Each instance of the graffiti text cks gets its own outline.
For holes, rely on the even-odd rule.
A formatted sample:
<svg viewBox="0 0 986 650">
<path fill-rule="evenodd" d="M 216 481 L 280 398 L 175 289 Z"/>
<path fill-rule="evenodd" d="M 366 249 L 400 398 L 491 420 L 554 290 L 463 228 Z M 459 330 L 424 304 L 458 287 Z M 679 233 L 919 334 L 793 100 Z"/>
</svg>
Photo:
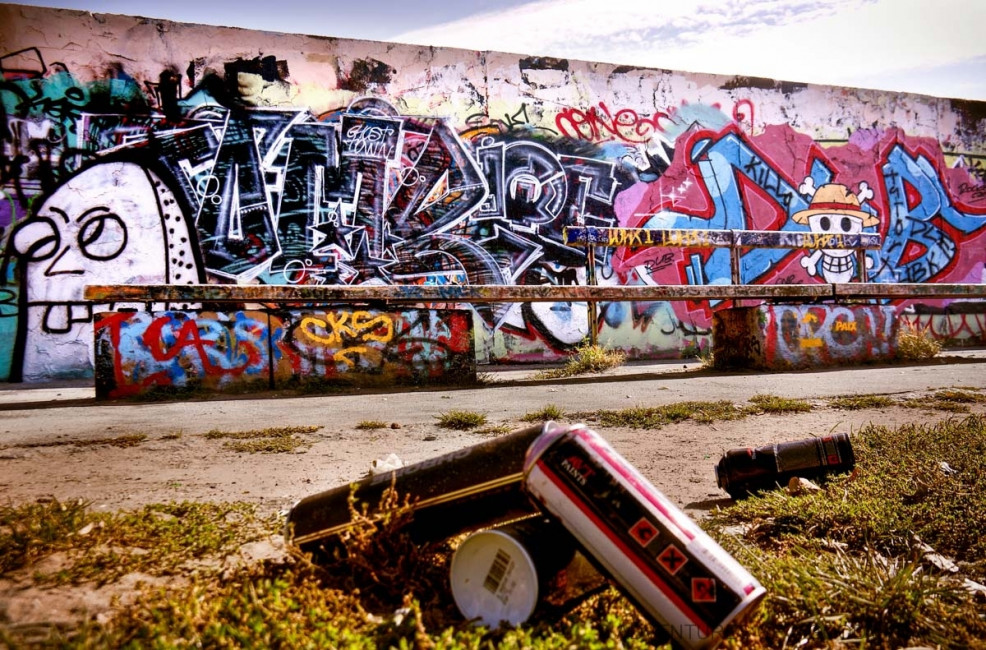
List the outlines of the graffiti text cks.
<svg viewBox="0 0 986 650">
<path fill-rule="evenodd" d="M 329 346 L 340 345 L 344 342 L 376 341 L 385 343 L 391 341 L 394 335 L 394 323 L 389 315 L 372 315 L 364 310 L 354 312 L 326 312 L 324 320 L 314 316 L 308 316 L 302 319 L 299 330 L 303 337 L 315 343 Z"/>
</svg>

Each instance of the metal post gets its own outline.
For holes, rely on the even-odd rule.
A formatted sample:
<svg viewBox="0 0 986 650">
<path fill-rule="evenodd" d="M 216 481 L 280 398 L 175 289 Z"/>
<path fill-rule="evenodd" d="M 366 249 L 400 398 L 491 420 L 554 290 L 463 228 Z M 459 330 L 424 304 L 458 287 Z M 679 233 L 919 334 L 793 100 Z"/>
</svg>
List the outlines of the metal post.
<svg viewBox="0 0 986 650">
<path fill-rule="evenodd" d="M 856 253 L 859 281 L 864 283 L 868 282 L 868 279 L 866 265 L 866 256 L 865 249 L 861 248 L 857 248 Z"/>
<path fill-rule="evenodd" d="M 588 320 L 590 344 L 594 346 L 598 344 L 597 325 L 597 303 L 590 297 L 588 304 Z M 587 284 L 590 286 L 596 286 L 596 273 L 594 249 L 595 249 L 595 244 L 587 244 Z"/>
</svg>

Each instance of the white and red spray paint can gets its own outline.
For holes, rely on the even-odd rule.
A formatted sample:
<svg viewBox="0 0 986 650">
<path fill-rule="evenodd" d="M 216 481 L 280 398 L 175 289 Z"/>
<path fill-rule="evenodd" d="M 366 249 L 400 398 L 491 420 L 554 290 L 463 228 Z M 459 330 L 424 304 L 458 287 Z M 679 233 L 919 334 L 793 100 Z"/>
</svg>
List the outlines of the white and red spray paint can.
<svg viewBox="0 0 986 650">
<path fill-rule="evenodd" d="M 666 631 L 677 645 L 690 649 L 714 648 L 721 641 L 724 628 L 750 611 L 765 596 L 765 590 L 753 576 L 623 458 L 599 435 L 580 424 L 569 427 L 546 426 L 543 434 L 529 448 L 524 466 L 525 488 L 535 502 L 570 532 L 582 549 L 652 623 Z"/>
</svg>

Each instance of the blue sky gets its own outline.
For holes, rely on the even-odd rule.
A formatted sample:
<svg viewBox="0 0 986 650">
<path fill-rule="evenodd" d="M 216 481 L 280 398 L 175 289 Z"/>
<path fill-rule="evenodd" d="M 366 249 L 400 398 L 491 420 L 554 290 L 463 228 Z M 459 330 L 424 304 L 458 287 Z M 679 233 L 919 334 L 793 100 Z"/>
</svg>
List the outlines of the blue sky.
<svg viewBox="0 0 986 650">
<path fill-rule="evenodd" d="M 675 0 L 416 0 L 266 0 L 21 0 L 20 4 L 33 4 L 265 30 L 552 56 L 695 72 L 766 77 L 780 80 L 883 89 L 986 101 L 986 39 L 981 36 L 986 20 L 986 0 Z"/>
</svg>

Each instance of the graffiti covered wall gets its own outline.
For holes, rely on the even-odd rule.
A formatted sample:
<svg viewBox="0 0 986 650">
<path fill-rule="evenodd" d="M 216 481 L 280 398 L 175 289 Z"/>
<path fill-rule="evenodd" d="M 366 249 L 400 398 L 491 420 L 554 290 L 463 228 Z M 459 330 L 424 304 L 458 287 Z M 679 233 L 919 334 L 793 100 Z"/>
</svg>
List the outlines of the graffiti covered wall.
<svg viewBox="0 0 986 650">
<path fill-rule="evenodd" d="M 407 309 L 396 311 L 347 307 L 334 309 L 207 312 L 203 311 L 125 312 L 101 312 L 95 316 L 95 385 L 98 398 L 134 397 L 159 392 L 246 392 L 262 390 L 339 385 L 449 384 L 475 382 L 476 370 L 471 314 L 467 310 Z"/>
<path fill-rule="evenodd" d="M 713 318 L 713 354 L 715 366 L 721 368 L 737 367 L 772 370 L 815 369 L 824 367 L 893 360 L 897 353 L 898 321 L 894 307 L 873 305 L 762 305 L 754 307 L 740 307 L 718 311 Z"/>
<path fill-rule="evenodd" d="M 876 232 L 884 245 L 866 256 L 869 278 L 879 282 L 984 282 L 986 236 L 986 104 L 914 95 L 678 72 L 539 57 L 281 34 L 0 4 L 0 222 L 3 256 L 0 291 L 0 379 L 37 381 L 92 375 L 93 312 L 121 307 L 83 302 L 85 284 L 158 283 L 381 284 L 585 284 L 586 252 L 561 243 L 565 225 L 695 229 L 750 229 L 825 233 Z M 481 362 L 556 359 L 584 339 L 589 327 L 585 303 L 476 306 L 476 352 Z M 729 302 L 600 304 L 599 340 L 641 358 L 677 357 L 708 347 L 713 315 Z M 729 283 L 729 253 L 721 249 L 598 249 L 594 274 L 601 285 Z M 837 250 L 748 249 L 742 261 L 743 283 L 841 282 L 858 277 L 855 258 Z M 184 309 L 188 305 L 153 305 L 155 310 Z"/>
</svg>

